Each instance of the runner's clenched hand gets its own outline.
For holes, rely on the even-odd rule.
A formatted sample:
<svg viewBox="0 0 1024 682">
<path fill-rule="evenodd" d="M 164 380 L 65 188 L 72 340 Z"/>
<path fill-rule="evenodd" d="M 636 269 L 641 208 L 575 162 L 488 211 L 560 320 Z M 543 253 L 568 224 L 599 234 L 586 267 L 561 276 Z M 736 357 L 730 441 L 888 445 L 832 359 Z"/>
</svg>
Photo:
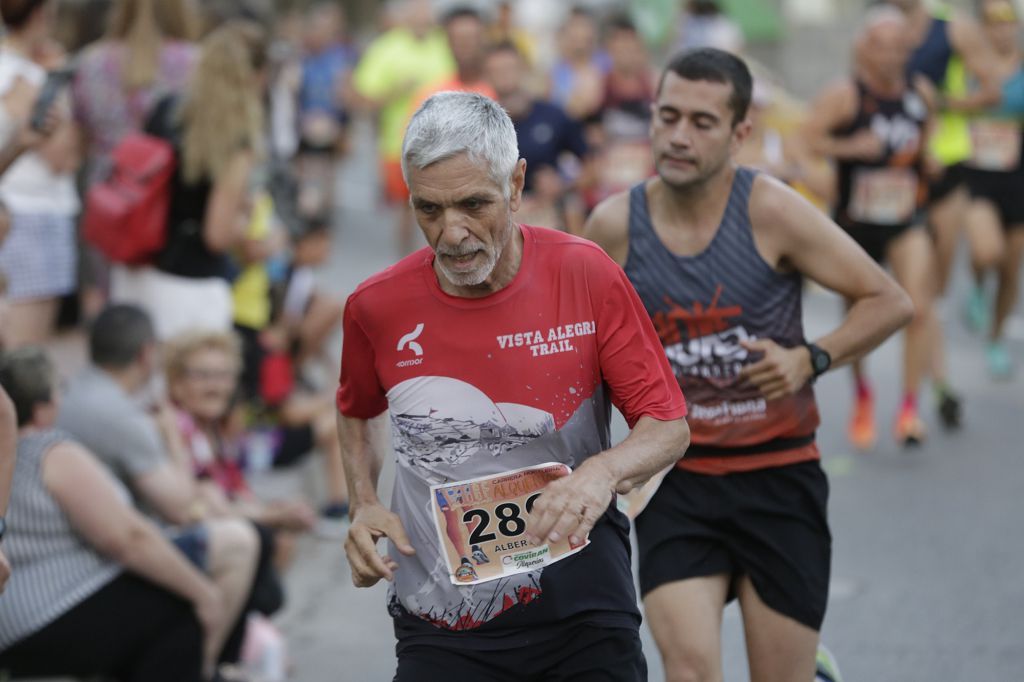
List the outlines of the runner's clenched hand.
<svg viewBox="0 0 1024 682">
<path fill-rule="evenodd" d="M 397 566 L 392 558 L 378 554 L 376 544 L 379 539 L 387 536 L 401 553 L 411 557 L 415 552 L 409 541 L 403 525 L 399 517 L 379 504 L 360 506 L 353 514 L 352 523 L 345 544 L 345 550 L 352 572 L 353 583 L 357 587 L 369 587 L 375 584 L 382 578 L 392 581 Z"/>
<path fill-rule="evenodd" d="M 740 379 L 749 381 L 769 400 L 781 398 L 796 392 L 804 386 L 813 374 L 808 349 L 802 345 L 787 349 L 769 339 L 742 340 L 740 343 L 748 352 L 764 354 L 761 359 L 745 367 L 740 374 Z"/>
<path fill-rule="evenodd" d="M 853 134 L 846 138 L 844 148 L 846 158 L 857 161 L 873 162 L 882 158 L 886 150 L 886 143 L 870 129 L 864 129 Z"/>
<path fill-rule="evenodd" d="M 592 528 L 611 503 L 617 482 L 609 470 L 598 461 L 588 460 L 573 472 L 548 484 L 534 505 L 527 519 L 527 537 L 534 545 L 555 542 L 567 537 L 573 546 L 583 542 Z"/>
</svg>

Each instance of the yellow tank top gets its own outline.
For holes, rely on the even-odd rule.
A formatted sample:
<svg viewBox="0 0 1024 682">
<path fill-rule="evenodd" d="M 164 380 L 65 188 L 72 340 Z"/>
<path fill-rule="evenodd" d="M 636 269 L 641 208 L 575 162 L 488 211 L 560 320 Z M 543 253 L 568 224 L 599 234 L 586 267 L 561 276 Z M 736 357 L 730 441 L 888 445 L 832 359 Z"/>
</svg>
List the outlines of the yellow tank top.
<svg viewBox="0 0 1024 682">
<path fill-rule="evenodd" d="M 957 112 L 941 112 L 937 117 L 935 127 L 929 142 L 929 149 L 932 155 L 945 166 L 950 166 L 968 159 L 972 154 L 967 115 Z M 954 97 L 962 97 L 968 94 L 968 75 L 963 61 L 957 56 L 953 56 L 949 62 L 941 90 L 944 95 Z"/>
</svg>

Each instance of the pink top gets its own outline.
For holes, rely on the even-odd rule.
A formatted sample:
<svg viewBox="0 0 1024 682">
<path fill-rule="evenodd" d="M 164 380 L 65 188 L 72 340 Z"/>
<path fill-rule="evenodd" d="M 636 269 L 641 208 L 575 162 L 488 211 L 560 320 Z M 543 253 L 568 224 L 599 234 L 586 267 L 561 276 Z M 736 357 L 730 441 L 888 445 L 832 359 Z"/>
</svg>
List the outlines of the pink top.
<svg viewBox="0 0 1024 682">
<path fill-rule="evenodd" d="M 191 456 L 194 474 L 201 479 L 209 479 L 216 483 L 230 499 L 249 494 L 249 489 L 239 457 L 230 453 L 230 443 L 212 441 L 188 413 L 180 409 L 176 409 L 178 427 Z"/>
</svg>

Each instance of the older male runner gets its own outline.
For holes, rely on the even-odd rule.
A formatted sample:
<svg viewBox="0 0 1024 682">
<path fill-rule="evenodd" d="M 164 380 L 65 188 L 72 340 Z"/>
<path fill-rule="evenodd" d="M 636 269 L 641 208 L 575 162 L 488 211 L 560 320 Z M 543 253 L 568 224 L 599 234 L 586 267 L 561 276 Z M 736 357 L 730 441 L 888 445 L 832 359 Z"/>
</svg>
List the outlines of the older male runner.
<svg viewBox="0 0 1024 682">
<path fill-rule="evenodd" d="M 687 457 L 669 472 L 637 521 L 640 556 L 640 583 L 647 617 L 662 655 L 668 680 L 721 680 L 721 614 L 728 599 L 738 596 L 743 617 L 752 680 L 787 682 L 811 680 L 815 673 L 816 644 L 826 605 L 830 568 L 831 538 L 826 517 L 828 487 L 814 439 L 819 420 L 811 382 L 830 367 L 848 363 L 876 346 L 909 318 L 910 305 L 905 294 L 845 233 L 796 193 L 770 177 L 736 165 L 732 159 L 752 128 L 747 116 L 752 87 L 751 73 L 738 57 L 713 49 L 700 49 L 674 58 L 663 73 L 655 102 L 651 136 L 657 176 L 607 200 L 593 214 L 586 230 L 625 270 L 653 320 L 679 384 L 688 396 L 693 443 Z M 805 276 L 853 301 L 846 318 L 838 328 L 809 344 L 805 338 L 801 317 L 801 285 Z"/>
<path fill-rule="evenodd" d="M 525 173 L 511 119 L 495 102 L 477 94 L 445 92 L 433 96 L 416 112 L 405 135 L 402 160 L 416 217 L 429 245 L 362 284 L 347 302 L 338 402 L 340 432 L 351 495 L 352 526 L 345 546 L 356 586 L 369 586 L 384 578 L 390 581 L 389 604 L 398 639 L 398 681 L 590 679 L 645 681 L 646 667 L 637 635 L 639 620 L 629 561 L 628 522 L 611 502 L 678 458 L 688 445 L 685 404 L 645 311 L 624 273 L 593 243 L 552 230 L 515 224 Z M 370 443 L 368 420 L 389 411 L 398 466 L 391 511 L 383 507 L 375 491 L 380 455 Z M 609 413 L 614 402 L 633 429 L 625 441 L 610 448 Z M 390 552 L 379 556 L 374 543 L 384 536 L 392 542 Z"/>
<path fill-rule="evenodd" d="M 902 399 L 894 424 L 894 434 L 898 442 L 911 446 L 925 440 L 925 426 L 918 409 L 918 392 L 927 373 L 934 342 L 935 251 L 924 227 L 923 211 L 926 199 L 925 146 L 934 92 L 922 76 L 909 81 L 905 75 L 909 49 L 905 38 L 906 18 L 896 9 L 883 6 L 870 10 L 856 38 L 854 73 L 831 84 L 819 95 L 808 114 L 805 132 L 809 146 L 816 152 L 837 162 L 838 198 L 833 209 L 836 220 L 876 261 L 887 263 L 914 303 L 915 315 L 905 332 L 902 374 Z M 856 387 L 855 405 L 849 427 L 850 441 L 860 449 L 871 449 L 876 439 L 873 392 L 859 361 L 853 365 Z"/>
</svg>

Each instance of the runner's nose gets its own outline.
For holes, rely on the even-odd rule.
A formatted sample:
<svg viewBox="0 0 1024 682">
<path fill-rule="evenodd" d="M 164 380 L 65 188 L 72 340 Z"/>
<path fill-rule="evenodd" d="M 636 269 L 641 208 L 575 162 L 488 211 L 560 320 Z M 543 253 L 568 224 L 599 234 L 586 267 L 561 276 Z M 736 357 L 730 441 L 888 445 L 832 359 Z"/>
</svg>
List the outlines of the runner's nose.
<svg viewBox="0 0 1024 682">
<path fill-rule="evenodd" d="M 463 242 L 471 233 L 468 227 L 468 219 L 465 213 L 454 208 L 450 208 L 445 211 L 442 221 L 442 230 L 440 241 L 447 245 L 456 246 Z"/>
<path fill-rule="evenodd" d="M 691 125 L 684 116 L 671 128 L 671 133 L 669 138 L 669 142 L 673 148 L 680 149 L 688 149 L 692 146 L 691 131 Z"/>
</svg>

